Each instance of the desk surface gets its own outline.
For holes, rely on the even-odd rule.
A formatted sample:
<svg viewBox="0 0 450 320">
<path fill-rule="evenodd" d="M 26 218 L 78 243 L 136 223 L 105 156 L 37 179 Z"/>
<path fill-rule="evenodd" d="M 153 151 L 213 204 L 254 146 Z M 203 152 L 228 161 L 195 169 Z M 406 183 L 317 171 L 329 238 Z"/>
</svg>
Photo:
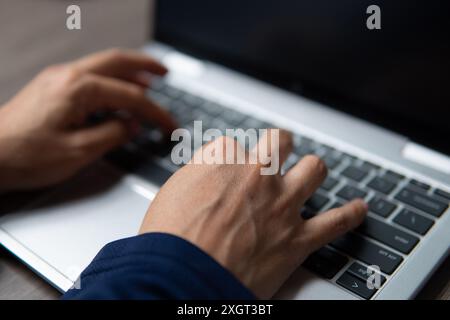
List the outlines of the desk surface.
<svg viewBox="0 0 450 320">
<path fill-rule="evenodd" d="M 4 249 L 0 248 L 0 299 L 59 299 L 60 293 L 36 275 L 25 266 L 16 260 L 17 259 Z M 450 300 L 450 257 L 442 265 L 434 274 L 425 287 L 421 291 L 417 297 L 419 299 L 431 299 Z"/>
<path fill-rule="evenodd" d="M 41 0 L 37 3 L 29 0 L 16 0 L 9 2 L 7 7 L 0 9 L 0 39 L 2 43 L 0 51 L 0 104 L 4 102 L 25 84 L 41 69 L 48 64 L 69 60 L 87 53 L 110 47 L 138 47 L 144 44 L 148 33 L 147 20 L 150 5 L 148 0 L 123 1 L 119 0 L 74 1 L 60 0 Z M 0 299 L 56 299 L 61 296 L 57 291 L 36 275 L 9 253 L 0 247 Z M 450 257 L 443 264 L 420 293 L 418 299 L 450 299 Z M 69 31 L 65 29 L 65 9 L 70 4 L 80 4 L 82 11 L 82 31 Z"/>
</svg>

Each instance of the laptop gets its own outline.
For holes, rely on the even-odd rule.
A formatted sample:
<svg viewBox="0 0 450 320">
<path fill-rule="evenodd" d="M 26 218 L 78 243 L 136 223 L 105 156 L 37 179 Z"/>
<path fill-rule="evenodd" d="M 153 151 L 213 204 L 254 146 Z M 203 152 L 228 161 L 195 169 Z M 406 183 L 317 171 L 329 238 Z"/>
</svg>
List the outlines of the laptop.
<svg viewBox="0 0 450 320">
<path fill-rule="evenodd" d="M 377 1 L 380 11 L 380 29 L 367 28 L 369 1 L 296 0 L 276 1 L 263 0 L 191 1 L 164 0 L 156 3 L 153 28 L 155 39 L 143 49 L 166 64 L 172 72 L 166 78 L 154 80 L 149 96 L 171 112 L 183 127 L 193 131 L 193 121 L 201 120 L 204 128 L 254 128 L 283 127 L 294 133 L 294 150 L 282 169 L 286 171 L 305 154 L 316 154 L 325 161 L 329 169 L 328 178 L 300 212 L 305 219 L 359 196 L 369 203 L 370 211 L 363 225 L 312 254 L 275 295 L 274 299 L 412 299 L 448 254 L 450 242 L 450 134 L 449 81 L 450 61 L 448 4 L 439 1 Z M 137 139 L 110 154 L 62 185 L 29 193 L 3 196 L 0 223 L 0 242 L 37 273 L 62 292 L 73 286 L 81 272 L 104 245 L 111 241 L 135 235 L 149 204 L 160 187 L 179 167 L 170 160 L 170 147 L 150 125 Z M 370 288 L 366 279 L 377 274 L 378 285 Z"/>
</svg>

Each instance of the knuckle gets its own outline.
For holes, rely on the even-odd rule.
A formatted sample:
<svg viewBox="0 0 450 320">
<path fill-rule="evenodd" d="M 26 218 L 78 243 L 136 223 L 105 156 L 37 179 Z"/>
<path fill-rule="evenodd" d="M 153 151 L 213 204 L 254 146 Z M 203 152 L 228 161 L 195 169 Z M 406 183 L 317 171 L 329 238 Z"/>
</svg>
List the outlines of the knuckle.
<svg viewBox="0 0 450 320">
<path fill-rule="evenodd" d="M 56 64 L 54 65 L 50 65 L 45 68 L 39 73 L 38 78 L 39 78 L 44 81 L 52 84 L 58 86 L 63 85 L 65 84 L 64 77 L 66 70 L 67 67 L 64 65 L 60 65 Z"/>
<path fill-rule="evenodd" d="M 134 85 L 129 85 L 127 89 L 130 95 L 131 95 L 138 99 L 142 99 L 146 97 L 145 94 L 145 89 L 142 88 L 138 86 Z"/>
<path fill-rule="evenodd" d="M 228 144 L 233 145 L 237 142 L 235 140 L 227 136 L 220 136 L 214 141 L 219 145 L 217 146 L 221 146 L 225 147 Z"/>
<path fill-rule="evenodd" d="M 350 218 L 346 215 L 341 213 L 333 216 L 332 221 L 332 226 L 336 233 L 343 233 L 348 231 L 351 227 L 352 226 Z"/>
<path fill-rule="evenodd" d="M 77 83 L 82 76 L 82 75 L 81 71 L 74 66 L 70 65 L 62 66 L 53 67 L 55 68 L 51 71 L 53 76 L 57 79 L 57 83 L 59 87 L 65 90 L 69 87 Z"/>
<path fill-rule="evenodd" d="M 129 135 L 129 131 L 126 125 L 123 121 L 116 119 L 117 120 L 112 120 L 109 124 L 110 128 L 109 133 L 110 131 L 110 137 L 114 140 L 122 141 L 126 141 L 127 140 Z"/>
<path fill-rule="evenodd" d="M 228 137 L 224 136 L 221 136 L 217 138 L 216 139 L 215 141 L 220 143 L 224 143 Z"/>
<path fill-rule="evenodd" d="M 86 93 L 87 96 L 95 97 L 98 93 L 99 89 L 99 85 L 97 81 L 95 81 L 93 77 L 87 74 L 82 76 L 77 80 L 76 85 L 76 92 L 82 91 Z"/>
<path fill-rule="evenodd" d="M 82 78 L 82 74 L 80 70 L 73 66 L 69 66 L 68 68 L 67 66 L 62 74 L 62 76 L 61 83 L 64 85 L 71 85 L 75 83 L 81 79 Z"/>
<path fill-rule="evenodd" d="M 105 56 L 113 60 L 120 60 L 124 58 L 125 54 L 124 50 L 119 48 L 112 48 L 105 51 Z"/>
<path fill-rule="evenodd" d="M 227 161 L 228 157 L 233 154 L 236 158 L 237 145 L 237 141 L 234 139 L 227 136 L 220 136 L 213 141 L 213 148 L 215 149 L 215 153 L 221 155 L 222 159 L 222 161 Z"/>
<path fill-rule="evenodd" d="M 76 89 L 78 81 L 82 76 L 81 72 L 73 66 L 69 65 L 64 65 L 52 65 L 44 69 L 39 76 L 40 80 L 47 85 L 47 90 L 57 95 L 71 98 L 74 90 Z"/>
<path fill-rule="evenodd" d="M 54 64 L 52 65 L 50 65 L 43 69 L 44 70 L 40 73 L 43 75 L 47 76 L 51 76 L 56 74 L 60 72 L 63 67 L 62 65 Z"/>
<path fill-rule="evenodd" d="M 319 173 L 321 176 L 325 176 L 327 173 L 327 169 L 326 165 L 322 159 L 315 155 L 307 155 L 305 157 L 310 164 L 311 168 L 315 172 Z"/>
<path fill-rule="evenodd" d="M 86 142 L 79 138 L 71 138 L 67 143 L 68 149 L 68 153 L 69 157 L 75 160 L 83 159 L 87 157 L 92 153 L 92 149 Z"/>
<path fill-rule="evenodd" d="M 71 100 L 74 103 L 81 106 L 86 105 L 86 103 L 89 103 L 89 100 L 95 99 L 96 95 L 95 91 L 97 90 L 95 82 L 91 80 L 91 78 L 87 75 L 85 75 L 80 77 L 77 81 L 71 83 L 69 88 L 67 88 L 68 96 Z"/>
<path fill-rule="evenodd" d="M 86 151 L 87 145 L 85 139 L 80 135 L 72 135 L 68 137 L 66 142 L 69 147 L 73 150 L 84 153 Z"/>
</svg>

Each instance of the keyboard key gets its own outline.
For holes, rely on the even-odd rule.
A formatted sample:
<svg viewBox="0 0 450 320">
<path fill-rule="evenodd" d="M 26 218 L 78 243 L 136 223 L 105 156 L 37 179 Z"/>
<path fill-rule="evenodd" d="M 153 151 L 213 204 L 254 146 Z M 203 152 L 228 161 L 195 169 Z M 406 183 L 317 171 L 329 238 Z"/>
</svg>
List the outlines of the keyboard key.
<svg viewBox="0 0 450 320">
<path fill-rule="evenodd" d="M 190 112 L 192 109 L 193 108 L 189 106 L 184 103 L 183 101 L 179 100 L 172 100 L 168 105 L 168 109 L 176 116 L 178 116 L 180 112 L 181 113 Z"/>
<path fill-rule="evenodd" d="M 434 194 L 447 199 L 450 200 L 450 193 L 442 190 L 440 189 L 436 189 L 435 191 L 434 189 Z"/>
<path fill-rule="evenodd" d="M 312 218 L 316 216 L 318 212 L 308 207 L 304 207 L 300 210 L 300 214 L 303 219 L 307 220 Z"/>
<path fill-rule="evenodd" d="M 329 207 L 329 210 L 339 208 L 343 206 L 344 204 L 340 202 L 336 201 Z"/>
<path fill-rule="evenodd" d="M 305 205 L 313 210 L 317 212 L 321 210 L 321 208 L 330 200 L 327 197 L 317 193 L 316 192 L 313 196 L 306 201 Z"/>
<path fill-rule="evenodd" d="M 415 213 L 407 209 L 403 209 L 395 218 L 393 221 L 398 224 L 410 230 L 423 235 L 429 230 L 434 223 L 434 221 L 423 216 Z"/>
<path fill-rule="evenodd" d="M 359 166 L 362 168 L 367 171 L 373 170 L 375 171 L 380 169 L 380 166 L 379 166 L 367 161 L 365 161 Z"/>
<path fill-rule="evenodd" d="M 164 94 L 168 96 L 173 99 L 177 99 L 181 97 L 184 93 L 184 92 L 171 86 L 165 85 L 161 87 L 159 91 Z"/>
<path fill-rule="evenodd" d="M 217 129 L 221 131 L 224 136 L 226 132 L 226 129 L 229 129 L 230 127 L 227 123 L 219 118 L 217 118 L 213 120 L 211 124 L 211 128 Z"/>
<path fill-rule="evenodd" d="M 222 114 L 222 113 L 225 109 L 224 107 L 218 104 L 211 102 L 208 101 L 201 107 L 209 114 L 214 117 L 217 117 Z"/>
<path fill-rule="evenodd" d="M 370 299 L 376 291 L 376 289 L 375 288 L 371 289 L 368 288 L 366 281 L 363 281 L 351 274 L 346 272 L 346 273 L 342 274 L 340 278 L 337 281 L 338 284 L 347 289 L 351 291 L 365 299 Z"/>
<path fill-rule="evenodd" d="M 410 252 L 416 246 L 419 241 L 419 238 L 415 237 L 392 226 L 371 217 L 367 217 L 361 226 L 356 230 L 362 233 L 391 247 L 401 252 L 406 254 Z"/>
<path fill-rule="evenodd" d="M 370 211 L 379 215 L 385 218 L 389 216 L 395 209 L 397 206 L 394 204 L 386 200 L 382 199 L 378 197 L 374 197 L 369 203 L 369 209 Z"/>
<path fill-rule="evenodd" d="M 273 126 L 265 122 L 261 121 L 257 119 L 248 117 L 245 121 L 241 124 L 242 128 L 247 129 L 251 128 L 256 129 L 267 129 L 273 127 Z"/>
<path fill-rule="evenodd" d="M 339 165 L 340 161 L 334 157 L 333 157 L 329 155 L 322 158 L 322 159 L 325 163 L 326 167 L 329 169 L 333 169 L 337 167 Z"/>
<path fill-rule="evenodd" d="M 400 201 L 405 203 L 411 206 L 419 209 L 425 212 L 437 217 L 441 216 L 444 211 L 448 208 L 448 204 L 439 201 L 427 195 L 416 192 L 406 188 L 398 192 L 395 198 Z"/>
<path fill-rule="evenodd" d="M 148 94 L 151 100 L 155 102 L 161 106 L 167 109 L 171 101 L 171 98 L 170 98 L 165 95 L 155 91 L 149 91 Z"/>
<path fill-rule="evenodd" d="M 380 270 L 385 273 L 390 274 L 396 269 L 403 259 L 401 256 L 389 250 L 383 248 L 375 244 L 370 242 L 362 237 L 355 234 L 349 233 L 339 238 L 331 243 L 331 246 L 348 254 L 359 260 L 360 260 L 370 265 L 375 265 L 379 266 Z"/>
<path fill-rule="evenodd" d="M 132 172 L 155 184 L 156 185 L 161 186 L 170 178 L 173 173 L 167 169 L 156 163 L 149 161 L 142 165 L 137 168 Z"/>
<path fill-rule="evenodd" d="M 354 262 L 347 270 L 347 272 L 352 274 L 357 277 L 366 282 L 369 277 L 375 273 L 380 277 L 380 285 L 383 285 L 386 280 L 384 276 L 380 274 L 375 271 L 368 272 L 368 267 L 365 266 L 357 262 Z"/>
<path fill-rule="evenodd" d="M 342 173 L 345 177 L 349 178 L 358 182 L 360 182 L 368 173 L 368 172 L 360 168 L 350 165 L 352 166 L 348 166 Z"/>
<path fill-rule="evenodd" d="M 106 159 L 115 165 L 124 170 L 134 173 L 155 184 L 161 186 L 168 180 L 173 173 L 139 152 L 135 152 L 128 149 L 122 148 L 118 150 L 110 153 L 106 157 Z"/>
<path fill-rule="evenodd" d="M 310 270 L 327 279 L 331 279 L 345 266 L 348 261 L 348 258 L 326 247 L 324 247 L 313 253 L 304 261 L 303 266 Z"/>
<path fill-rule="evenodd" d="M 341 155 L 342 160 L 343 159 L 346 159 L 351 162 L 353 163 L 354 162 L 358 159 L 354 156 L 343 152 Z"/>
<path fill-rule="evenodd" d="M 352 200 L 358 198 L 365 198 L 367 194 L 366 192 L 358 189 L 352 186 L 347 186 L 349 185 L 345 186 L 337 193 L 337 196 L 347 200 Z"/>
<path fill-rule="evenodd" d="M 237 111 L 229 109 L 224 114 L 223 112 L 222 116 L 225 121 L 230 124 L 232 128 L 240 128 L 240 125 L 246 120 L 247 116 Z"/>
<path fill-rule="evenodd" d="M 164 82 L 156 79 L 153 79 L 152 83 L 151 84 L 151 88 L 150 88 L 152 91 L 161 92 L 164 88 L 167 85 Z"/>
<path fill-rule="evenodd" d="M 291 153 L 284 163 L 282 167 L 282 172 L 285 173 L 298 163 L 299 159 L 295 154 Z M 246 147 L 247 150 L 250 149 L 250 146 Z M 237 140 L 240 142 L 242 141 Z M 246 144 L 247 146 L 247 143 Z"/>
<path fill-rule="evenodd" d="M 398 182 L 403 179 L 404 179 L 404 176 L 393 171 L 389 170 L 387 170 L 383 176 L 385 178 L 394 182 Z"/>
<path fill-rule="evenodd" d="M 187 93 L 185 93 L 181 98 L 187 105 L 192 106 L 194 107 L 203 105 L 205 102 L 205 100 L 197 96 Z"/>
<path fill-rule="evenodd" d="M 328 176 L 323 183 L 322 182 L 321 188 L 327 191 L 329 191 L 337 185 L 339 181 L 336 179 L 330 176 Z"/>
<path fill-rule="evenodd" d="M 303 136 L 301 139 L 301 144 L 306 145 L 313 146 L 315 144 L 314 140 L 311 139 L 307 137 Z"/>
<path fill-rule="evenodd" d="M 380 177 L 376 177 L 370 181 L 367 185 L 370 188 L 375 190 L 376 191 L 386 194 L 388 194 L 395 188 L 396 184 L 390 181 Z"/>
<path fill-rule="evenodd" d="M 302 157 L 307 155 L 309 154 L 313 154 L 315 153 L 315 149 L 312 146 L 308 145 L 304 145 L 302 144 L 298 146 L 294 146 L 294 153 Z"/>
<path fill-rule="evenodd" d="M 331 156 L 337 151 L 334 148 L 327 145 L 321 144 L 320 149 L 324 157 L 325 156 Z"/>
<path fill-rule="evenodd" d="M 427 184 L 414 179 L 412 179 L 409 183 L 414 186 L 420 188 L 424 190 L 429 190 L 431 188 L 430 185 Z"/>
</svg>

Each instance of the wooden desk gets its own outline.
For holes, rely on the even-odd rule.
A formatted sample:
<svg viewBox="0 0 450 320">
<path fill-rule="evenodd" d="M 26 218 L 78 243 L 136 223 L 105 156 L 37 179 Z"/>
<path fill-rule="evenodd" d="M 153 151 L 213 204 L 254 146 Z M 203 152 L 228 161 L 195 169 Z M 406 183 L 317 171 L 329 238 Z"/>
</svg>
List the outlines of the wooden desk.
<svg viewBox="0 0 450 320">
<path fill-rule="evenodd" d="M 147 0 L 135 0 L 131 1 L 115 0 L 70 1 L 62 0 L 42 0 L 36 1 L 16 0 L 8 1 L 8 5 L 0 4 L 0 104 L 8 99 L 46 65 L 72 59 L 87 53 L 110 47 L 140 47 L 147 40 L 147 21 L 150 5 Z M 0 248 L 0 299 L 56 299 L 60 296 L 58 292 L 37 276 L 5 250 Z M 450 299 L 450 259 L 447 260 L 431 279 L 418 298 L 427 299 Z M 82 9 L 82 31 L 68 31 L 65 27 L 65 9 L 70 4 L 79 4 Z"/>
</svg>

